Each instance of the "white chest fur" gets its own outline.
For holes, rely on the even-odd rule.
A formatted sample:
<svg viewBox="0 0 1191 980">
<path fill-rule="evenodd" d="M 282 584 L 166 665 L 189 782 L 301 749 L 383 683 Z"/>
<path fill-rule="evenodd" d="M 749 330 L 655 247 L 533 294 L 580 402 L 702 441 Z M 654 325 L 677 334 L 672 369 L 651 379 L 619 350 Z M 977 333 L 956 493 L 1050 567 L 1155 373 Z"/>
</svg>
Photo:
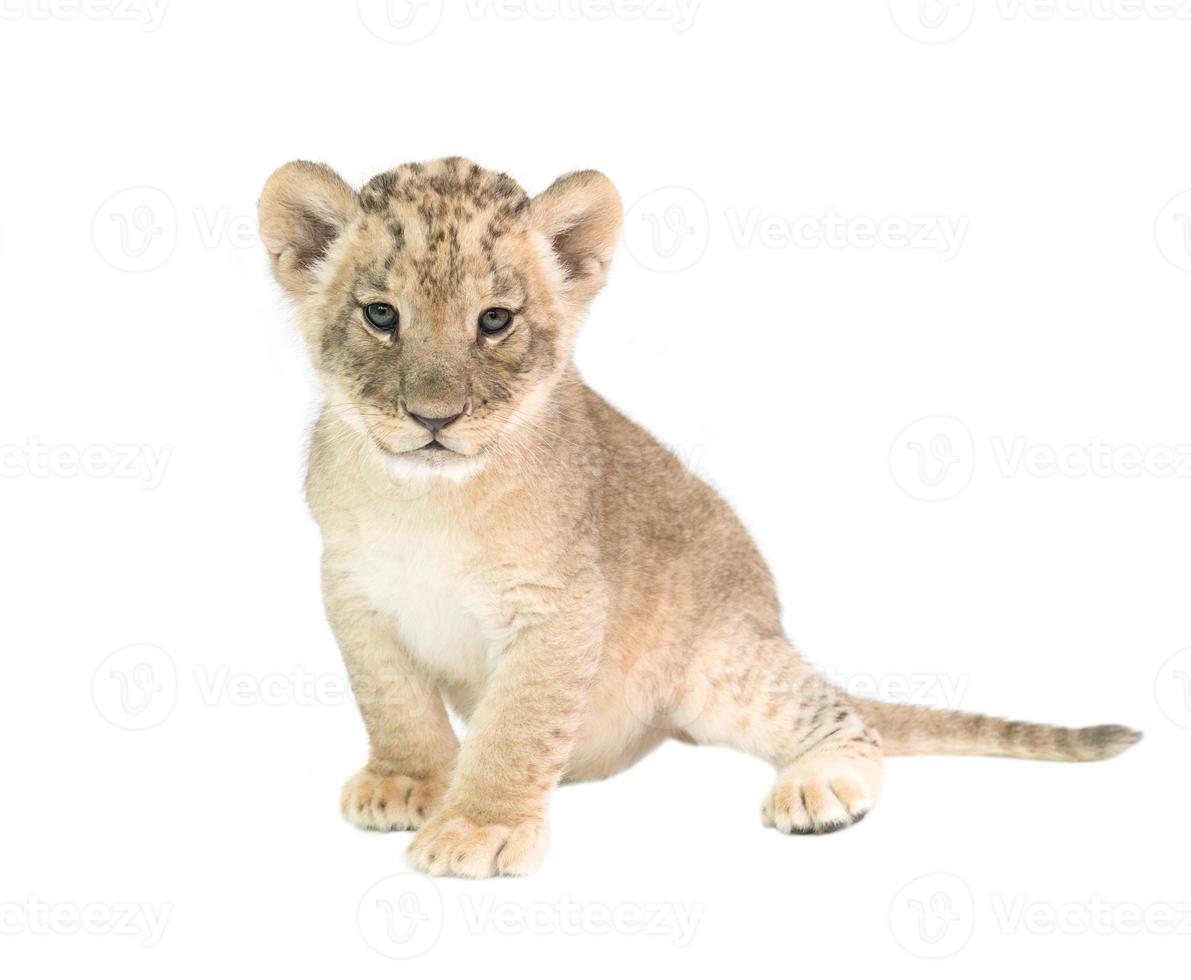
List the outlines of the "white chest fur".
<svg viewBox="0 0 1191 980">
<path fill-rule="evenodd" d="M 483 622 L 486 599 L 476 574 L 475 550 L 470 542 L 437 520 L 412 514 L 405 520 L 380 519 L 364 520 L 347 569 L 362 592 L 376 608 L 394 618 L 399 639 L 409 654 L 419 661 L 434 675 L 461 684 L 473 684 L 486 673 L 492 639 Z"/>
</svg>

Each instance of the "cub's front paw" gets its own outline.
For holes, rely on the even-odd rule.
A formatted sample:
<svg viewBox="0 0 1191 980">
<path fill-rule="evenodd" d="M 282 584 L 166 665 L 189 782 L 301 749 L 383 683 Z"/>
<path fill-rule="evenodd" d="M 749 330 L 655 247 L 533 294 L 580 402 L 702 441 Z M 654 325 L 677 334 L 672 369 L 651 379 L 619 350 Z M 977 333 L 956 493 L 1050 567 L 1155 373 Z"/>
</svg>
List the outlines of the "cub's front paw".
<svg viewBox="0 0 1191 980">
<path fill-rule="evenodd" d="M 783 833 L 804 834 L 822 834 L 834 832 L 860 821 L 874 804 L 880 789 L 882 772 L 879 762 L 824 755 L 793 764 L 779 774 L 776 784 L 762 805 L 762 821 L 765 826 L 774 827 Z"/>
<path fill-rule="evenodd" d="M 340 803 L 343 815 L 349 822 L 362 829 L 382 831 L 415 830 L 422 826 L 445 793 L 445 786 L 432 780 L 403 776 L 382 776 L 363 769 L 345 783 L 341 791 Z"/>
<path fill-rule="evenodd" d="M 484 878 L 499 875 L 526 875 L 537 869 L 543 861 L 548 841 L 548 833 L 544 820 L 528 819 L 506 823 L 483 823 L 456 812 L 443 812 L 433 818 L 415 837 L 408 851 L 408 858 L 413 866 L 430 874 L 472 878 Z"/>
</svg>

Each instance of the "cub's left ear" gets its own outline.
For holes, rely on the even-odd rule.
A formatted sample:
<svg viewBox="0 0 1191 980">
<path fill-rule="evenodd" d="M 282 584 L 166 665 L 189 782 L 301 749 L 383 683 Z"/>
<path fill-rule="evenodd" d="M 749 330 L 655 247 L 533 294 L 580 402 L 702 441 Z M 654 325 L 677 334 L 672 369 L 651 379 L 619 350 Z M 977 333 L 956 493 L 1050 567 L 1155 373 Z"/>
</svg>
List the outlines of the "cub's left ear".
<svg viewBox="0 0 1191 980">
<path fill-rule="evenodd" d="M 304 161 L 296 161 L 285 165 L 272 174 L 263 189 L 259 205 L 260 234 L 271 260 L 276 278 L 291 294 L 300 295 L 309 291 L 315 280 L 315 268 L 358 210 L 358 198 L 353 189 L 328 166 Z"/>
<path fill-rule="evenodd" d="M 561 177 L 531 202 L 531 214 L 535 225 L 549 240 L 566 277 L 564 286 L 569 299 L 580 304 L 588 302 L 604 284 L 607 269 L 618 240 L 623 220 L 623 207 L 617 190 L 607 177 L 597 171 L 577 171 Z"/>
</svg>

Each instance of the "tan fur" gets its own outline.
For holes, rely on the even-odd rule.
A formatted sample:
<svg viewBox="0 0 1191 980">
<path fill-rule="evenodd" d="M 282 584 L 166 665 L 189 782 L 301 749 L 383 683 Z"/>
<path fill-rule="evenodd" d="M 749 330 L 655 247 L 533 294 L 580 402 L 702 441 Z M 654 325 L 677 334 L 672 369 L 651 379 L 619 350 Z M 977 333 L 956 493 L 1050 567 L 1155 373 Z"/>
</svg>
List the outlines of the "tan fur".
<svg viewBox="0 0 1191 980">
<path fill-rule="evenodd" d="M 343 787 L 342 809 L 353 824 L 372 829 L 420 829 L 409 850 L 413 864 L 432 873 L 471 876 L 528 873 L 545 855 L 547 802 L 558 781 L 607 777 L 668 739 L 734 746 L 772 762 L 778 778 L 761 811 L 764 822 L 786 832 L 827 832 L 861 818 L 879 796 L 884 754 L 922 752 L 1005 754 L 1033 758 L 1104 759 L 1139 737 L 1124 728 L 1065 730 L 855 701 L 812 671 L 782 634 L 775 585 L 748 535 L 726 504 L 654 440 L 584 385 L 571 362 L 571 347 L 588 302 L 601 286 L 620 231 L 621 205 L 609 180 L 591 171 L 568 175 L 533 200 L 508 178 L 454 158 L 399 167 L 372 180 L 358 193 L 321 164 L 291 163 L 270 177 L 261 199 L 261 232 L 279 281 L 289 292 L 328 400 L 314 430 L 306 491 L 324 538 L 323 583 L 328 616 L 353 680 L 370 740 L 369 763 Z M 399 329 L 389 336 L 366 323 L 361 307 L 383 301 L 400 311 Z M 490 306 L 514 310 L 513 326 L 500 338 L 481 335 L 476 320 Z M 425 449 L 430 433 L 413 418 L 458 415 L 438 436 L 446 451 Z M 467 721 L 467 737 L 458 744 L 445 705 Z"/>
</svg>

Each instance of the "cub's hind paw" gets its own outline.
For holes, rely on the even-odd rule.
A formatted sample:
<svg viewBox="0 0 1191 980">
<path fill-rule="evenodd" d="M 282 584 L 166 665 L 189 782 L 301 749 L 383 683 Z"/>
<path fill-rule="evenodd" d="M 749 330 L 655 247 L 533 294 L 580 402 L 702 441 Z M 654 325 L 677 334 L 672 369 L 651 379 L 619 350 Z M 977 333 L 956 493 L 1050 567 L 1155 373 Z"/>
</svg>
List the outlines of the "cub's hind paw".
<svg viewBox="0 0 1191 980">
<path fill-rule="evenodd" d="M 433 781 L 405 776 L 382 776 L 363 769 L 346 782 L 341 791 L 340 802 L 342 814 L 349 822 L 362 829 L 382 831 L 416 830 L 423 825 L 443 795 L 444 789 Z"/>
<path fill-rule="evenodd" d="M 834 759 L 829 756 L 795 763 L 780 773 L 775 785 L 762 806 L 762 821 L 765 826 L 773 827 L 784 833 L 801 834 L 825 834 L 840 830 L 860 821 L 874 805 L 880 786 L 880 767 L 867 762 Z"/>
</svg>

